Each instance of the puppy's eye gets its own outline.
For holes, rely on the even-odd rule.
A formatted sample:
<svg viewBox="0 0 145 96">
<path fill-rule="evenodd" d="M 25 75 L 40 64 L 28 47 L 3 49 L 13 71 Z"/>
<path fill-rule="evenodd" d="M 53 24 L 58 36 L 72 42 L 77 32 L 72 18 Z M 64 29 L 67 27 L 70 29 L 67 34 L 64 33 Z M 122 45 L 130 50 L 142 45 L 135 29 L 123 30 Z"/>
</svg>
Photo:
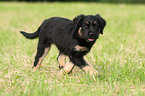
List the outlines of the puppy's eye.
<svg viewBox="0 0 145 96">
<path fill-rule="evenodd" d="M 89 22 L 85 22 L 85 25 L 89 26 L 90 25 Z"/>
<path fill-rule="evenodd" d="M 96 20 L 94 23 L 93 21 L 93 26 L 96 26 L 97 24 Z"/>
</svg>

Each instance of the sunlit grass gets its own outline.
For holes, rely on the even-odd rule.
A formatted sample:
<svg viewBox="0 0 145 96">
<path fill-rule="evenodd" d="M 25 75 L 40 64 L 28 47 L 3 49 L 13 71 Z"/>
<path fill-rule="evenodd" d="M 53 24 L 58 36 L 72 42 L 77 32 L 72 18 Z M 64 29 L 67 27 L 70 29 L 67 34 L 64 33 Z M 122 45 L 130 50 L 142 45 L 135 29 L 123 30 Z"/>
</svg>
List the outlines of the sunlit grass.
<svg viewBox="0 0 145 96">
<path fill-rule="evenodd" d="M 145 32 L 145 15 L 144 11 L 145 7 L 144 5 L 132 5 L 118 4 L 84 3 L 23 3 L 0 3 L 0 94 L 3 95 L 15 96 L 17 95 L 32 96 L 30 95 L 39 96 L 44 95 L 49 96 L 49 95 L 53 96 L 57 95 L 62 96 L 89 96 L 108 95 L 106 96 L 119 95 L 123 96 L 126 95 L 134 95 L 145 96 L 145 48 L 144 44 L 145 38 L 144 36 Z M 92 14 L 94 15 L 98 13 L 107 20 L 107 25 L 105 28 L 104 33 L 95 44 L 92 49 L 90 53 L 85 57 L 94 67 L 96 69 L 100 72 L 101 76 L 95 80 L 76 67 L 70 75 L 62 76 L 58 76 L 57 74 L 59 70 L 57 60 L 58 51 L 56 47 L 52 46 L 51 50 L 45 59 L 44 58 L 43 66 L 40 70 L 32 71 L 31 68 L 36 52 L 37 42 L 39 40 L 28 40 L 23 37 L 19 32 L 21 30 L 32 32 L 36 30 L 43 20 L 55 16 L 59 16 L 71 19 L 80 14 Z"/>
</svg>

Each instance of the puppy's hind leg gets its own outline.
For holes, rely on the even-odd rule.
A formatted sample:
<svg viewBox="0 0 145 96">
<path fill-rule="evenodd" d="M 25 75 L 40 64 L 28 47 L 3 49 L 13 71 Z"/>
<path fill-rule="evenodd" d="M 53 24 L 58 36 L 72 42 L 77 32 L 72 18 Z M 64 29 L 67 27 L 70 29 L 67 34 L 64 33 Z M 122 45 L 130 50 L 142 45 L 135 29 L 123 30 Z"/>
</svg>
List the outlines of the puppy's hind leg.
<svg viewBox="0 0 145 96">
<path fill-rule="evenodd" d="M 35 69 L 39 68 L 40 67 L 43 60 L 49 51 L 50 47 L 50 43 L 49 46 L 47 46 L 43 44 L 42 44 L 39 42 L 38 44 L 37 53 L 35 57 L 35 59 L 34 64 L 32 68 Z"/>
<path fill-rule="evenodd" d="M 65 60 L 66 56 L 64 54 L 60 52 L 60 53 L 57 59 L 59 64 L 59 68 L 61 69 L 65 67 Z"/>
</svg>

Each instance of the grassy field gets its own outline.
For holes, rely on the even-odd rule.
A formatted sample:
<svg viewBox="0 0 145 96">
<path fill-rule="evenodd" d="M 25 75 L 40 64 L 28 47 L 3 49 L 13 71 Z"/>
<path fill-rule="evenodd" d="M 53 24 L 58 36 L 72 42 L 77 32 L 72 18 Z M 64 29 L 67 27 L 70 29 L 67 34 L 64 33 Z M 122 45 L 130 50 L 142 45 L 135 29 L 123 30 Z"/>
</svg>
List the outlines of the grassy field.
<svg viewBox="0 0 145 96">
<path fill-rule="evenodd" d="M 145 96 L 145 11 L 145 5 L 113 4 L 91 3 L 26 3 L 8 3 L 0 2 L 0 96 L 61 96 L 110 96 L 115 95 L 124 96 Z M 23 37 L 18 31 L 23 30 L 30 32 L 35 31 L 45 18 L 49 18 L 54 16 L 58 16 L 65 17 L 71 19 L 80 14 L 92 14 L 94 15 L 98 13 L 107 20 L 107 25 L 104 31 L 104 35 L 100 36 L 99 40 L 96 42 L 91 51 L 85 58 L 93 65 L 95 69 L 99 71 L 101 75 L 99 78 L 94 79 L 76 67 L 70 75 L 60 76 L 57 75 L 59 70 L 57 60 L 58 51 L 56 47 L 52 46 L 51 50 L 47 56 L 44 60 L 43 64 L 43 68 L 35 71 L 31 70 L 32 65 L 36 52 L 36 48 L 38 39 L 32 40 L 28 40 Z"/>
</svg>

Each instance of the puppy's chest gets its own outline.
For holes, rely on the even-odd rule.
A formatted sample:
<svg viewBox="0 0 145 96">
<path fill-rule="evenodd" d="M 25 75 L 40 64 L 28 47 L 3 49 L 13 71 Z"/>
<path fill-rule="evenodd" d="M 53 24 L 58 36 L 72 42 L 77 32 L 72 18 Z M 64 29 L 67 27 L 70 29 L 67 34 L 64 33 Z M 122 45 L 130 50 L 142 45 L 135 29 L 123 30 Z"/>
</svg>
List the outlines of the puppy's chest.
<svg viewBox="0 0 145 96">
<path fill-rule="evenodd" d="M 90 49 L 89 48 L 85 46 L 76 45 L 73 47 L 72 56 L 77 56 L 78 57 L 86 55 L 89 51 Z"/>
<path fill-rule="evenodd" d="M 86 52 L 90 50 L 85 46 L 76 45 L 75 47 L 74 45 L 74 49 L 73 47 L 74 51 L 79 52 Z"/>
</svg>

